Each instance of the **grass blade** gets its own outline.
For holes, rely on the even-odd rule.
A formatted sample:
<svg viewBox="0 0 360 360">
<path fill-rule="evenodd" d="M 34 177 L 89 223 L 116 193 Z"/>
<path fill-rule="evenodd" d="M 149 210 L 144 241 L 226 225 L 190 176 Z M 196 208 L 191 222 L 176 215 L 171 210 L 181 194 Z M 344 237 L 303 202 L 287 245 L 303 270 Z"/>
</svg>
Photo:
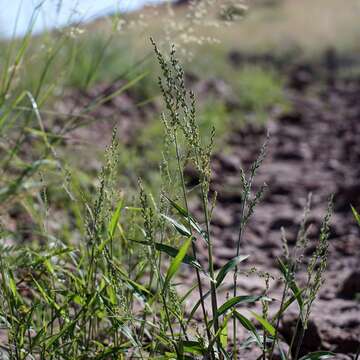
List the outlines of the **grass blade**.
<svg viewBox="0 0 360 360">
<path fill-rule="evenodd" d="M 166 276 L 163 288 L 163 292 L 164 290 L 165 292 L 169 285 L 171 279 L 176 273 L 179 269 L 182 262 L 186 254 L 191 243 L 192 239 L 190 236 L 183 244 L 179 250 L 178 254 L 176 256 L 171 263 L 167 273 Z"/>
<path fill-rule="evenodd" d="M 259 346 L 262 347 L 263 345 L 262 343 L 259 335 L 256 328 L 250 320 L 240 313 L 235 310 L 232 312 L 239 321 L 244 328 L 251 332 L 252 336 L 253 334 L 255 338 L 256 339 Z"/>
<path fill-rule="evenodd" d="M 217 311 L 218 316 L 222 315 L 233 308 L 234 307 L 241 304 L 250 303 L 256 302 L 260 300 L 268 300 L 270 299 L 262 295 L 242 295 L 244 296 L 239 296 L 232 298 L 219 307 Z"/>
<path fill-rule="evenodd" d="M 171 223 L 176 230 L 182 235 L 187 237 L 191 237 L 191 234 L 187 228 L 183 225 L 179 223 L 175 220 L 168 216 L 163 214 L 161 214 L 162 217 L 170 223 Z"/>
<path fill-rule="evenodd" d="M 112 238 L 114 237 L 118 222 L 120 218 L 122 207 L 123 209 L 123 200 L 122 198 L 119 202 L 117 207 L 113 214 L 109 224 L 108 229 L 109 237 Z"/>
<path fill-rule="evenodd" d="M 183 208 L 175 202 L 169 198 L 165 195 L 164 196 L 170 203 L 173 207 L 173 208 L 177 210 L 177 211 L 185 220 L 189 221 L 192 228 L 201 235 L 205 234 L 204 233 L 204 232 L 196 219 Z"/>
<path fill-rule="evenodd" d="M 266 319 L 259 315 L 254 312 L 251 312 L 251 313 L 262 326 L 270 335 L 274 337 L 276 333 L 276 330 Z"/>
<path fill-rule="evenodd" d="M 351 209 L 355 219 L 359 225 L 360 227 L 360 215 L 355 208 L 351 205 Z"/>
<path fill-rule="evenodd" d="M 289 270 L 287 266 L 282 262 L 280 258 L 278 258 L 279 268 L 283 275 L 285 280 L 288 284 L 289 287 L 292 291 L 295 296 L 296 294 L 296 299 L 298 303 L 301 310 L 302 310 L 304 305 L 302 297 L 298 295 L 301 294 L 301 291 L 294 280 L 289 273 Z"/>
<path fill-rule="evenodd" d="M 216 278 L 216 287 L 220 286 L 220 285 L 226 276 L 228 272 L 229 272 L 234 268 L 241 262 L 245 260 L 250 256 L 248 255 L 242 255 L 244 256 L 239 256 L 235 257 L 225 264 L 220 270 Z"/>
</svg>

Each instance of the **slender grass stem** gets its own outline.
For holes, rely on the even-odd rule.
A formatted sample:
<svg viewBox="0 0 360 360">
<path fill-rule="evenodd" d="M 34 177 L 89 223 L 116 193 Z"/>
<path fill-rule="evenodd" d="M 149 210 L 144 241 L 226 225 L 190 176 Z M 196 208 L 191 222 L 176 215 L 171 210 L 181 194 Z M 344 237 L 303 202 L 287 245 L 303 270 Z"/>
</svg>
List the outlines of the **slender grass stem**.
<svg viewBox="0 0 360 360">
<path fill-rule="evenodd" d="M 242 239 L 244 220 L 243 222 L 245 210 L 246 208 L 247 196 L 245 196 L 241 207 L 240 216 L 240 225 L 239 229 L 237 246 L 236 251 L 236 256 L 240 256 L 240 247 Z M 237 348 L 237 321 L 236 317 L 233 317 L 233 358 L 234 360 L 238 359 Z M 237 295 L 237 278 L 238 266 L 236 266 L 234 270 L 233 285 L 233 297 L 235 298 Z"/>
<path fill-rule="evenodd" d="M 272 360 L 276 343 L 277 341 L 278 343 L 278 335 L 280 323 L 281 315 L 279 315 L 276 322 L 275 328 L 275 332 L 274 339 L 271 346 L 269 354 L 269 360 Z M 282 295 L 279 311 L 279 314 L 280 314 L 282 313 L 284 304 L 285 302 L 286 296 L 288 289 L 287 283 L 286 281 Z"/>
<path fill-rule="evenodd" d="M 216 342 L 220 351 L 221 346 L 218 331 L 219 333 L 219 321 L 217 311 L 218 307 L 217 302 L 217 294 L 216 285 L 214 282 L 215 277 L 214 276 L 214 268 L 212 242 L 210 235 L 210 221 L 208 209 L 208 203 L 207 196 L 205 193 L 204 188 L 205 187 L 201 186 L 203 208 L 205 216 L 208 251 L 209 271 L 210 279 L 211 277 L 210 284 L 211 300 L 213 320 L 214 326 L 214 331 L 216 335 Z"/>
<path fill-rule="evenodd" d="M 181 160 L 179 151 L 179 147 L 177 138 L 176 129 L 174 135 L 174 140 L 178 169 L 180 176 L 181 180 L 181 184 L 186 211 L 188 215 L 188 229 L 192 235 L 192 231 L 191 222 L 188 204 L 186 192 L 186 187 L 184 178 L 183 171 L 181 164 Z M 211 342 L 211 333 L 209 328 L 208 319 L 205 306 L 204 300 L 204 296 L 201 279 L 199 270 L 195 268 L 197 280 L 200 299 L 203 316 L 204 318 L 204 322 L 209 343 Z M 197 252 L 194 240 L 192 240 L 192 250 L 194 258 L 197 259 Z M 213 351 L 211 356 L 214 357 Z"/>
</svg>

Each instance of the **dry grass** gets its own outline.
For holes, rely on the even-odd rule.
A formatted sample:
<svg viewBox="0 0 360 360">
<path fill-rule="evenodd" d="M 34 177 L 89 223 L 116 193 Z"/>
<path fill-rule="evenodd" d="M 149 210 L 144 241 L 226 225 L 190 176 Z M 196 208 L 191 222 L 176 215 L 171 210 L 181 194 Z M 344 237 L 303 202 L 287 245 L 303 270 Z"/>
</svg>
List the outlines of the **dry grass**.
<svg viewBox="0 0 360 360">
<path fill-rule="evenodd" d="M 243 52 L 260 53 L 282 53 L 297 49 L 306 56 L 315 57 L 331 46 L 341 53 L 353 53 L 359 50 L 360 29 L 358 22 L 360 11 L 360 3 L 356 0 L 276 0 L 272 1 L 258 0 L 247 0 L 246 3 L 249 9 L 245 18 L 239 20 L 228 27 L 216 28 L 196 29 L 197 33 L 201 35 L 206 32 L 206 36 L 213 36 L 219 38 L 221 45 L 213 45 L 224 49 L 235 48 Z M 147 24 L 145 32 L 159 38 L 164 31 L 164 22 L 167 16 L 167 10 L 165 6 L 157 10 L 159 16 L 152 16 L 153 9 L 145 9 L 144 14 Z M 141 29 L 141 34 L 138 30 L 132 31 L 133 43 L 139 49 L 150 48 L 145 36 L 139 36 L 144 34 L 144 29 Z M 174 21 L 179 22 L 183 21 L 186 9 L 178 7 Z M 210 9 L 213 17 L 219 17 L 218 7 Z M 218 1 L 219 6 L 223 1 Z"/>
</svg>

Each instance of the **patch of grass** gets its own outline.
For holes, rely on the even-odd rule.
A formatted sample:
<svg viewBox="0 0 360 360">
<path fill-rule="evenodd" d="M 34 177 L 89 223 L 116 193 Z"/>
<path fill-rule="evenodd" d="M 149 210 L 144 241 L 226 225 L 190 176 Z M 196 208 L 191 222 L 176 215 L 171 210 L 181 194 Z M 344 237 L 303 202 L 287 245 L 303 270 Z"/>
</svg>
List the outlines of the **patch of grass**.
<svg viewBox="0 0 360 360">
<path fill-rule="evenodd" d="M 253 180 L 266 154 L 266 143 L 248 171 L 241 171 L 242 197 L 238 239 L 232 258 L 219 270 L 214 270 L 214 239 L 211 235 L 211 218 L 215 197 L 211 189 L 211 153 L 223 147 L 223 139 L 236 123 L 235 117 L 251 114 L 261 120 L 272 106 L 286 106 L 281 78 L 273 71 L 253 66 L 230 70 L 222 54 L 213 66 L 205 56 L 189 67 L 194 69 L 207 61 L 209 67 L 202 72 L 212 75 L 224 74 L 239 104 L 238 112 L 232 113 L 220 99 L 210 98 L 197 105 L 195 95 L 186 89 L 183 69 L 173 49 L 168 59 L 155 47 L 161 69 L 160 88 L 155 89 L 156 74 L 151 61 L 145 64 L 150 74 L 145 81 L 136 80 L 140 69 L 129 54 L 127 42 L 117 42 L 116 33 L 73 36 L 66 32 L 60 34 L 29 37 L 8 43 L 1 59 L 4 68 L 0 83 L 0 170 L 1 227 L 0 232 L 0 326 L 1 351 L 11 359 L 123 359 L 127 358 L 154 359 L 237 359 L 248 347 L 255 346 L 265 359 L 274 359 L 276 350 L 284 360 L 298 360 L 313 303 L 316 299 L 327 263 L 329 226 L 333 203 L 330 199 L 316 248 L 308 260 L 306 283 L 299 283 L 297 276 L 299 263 L 308 253 L 307 223 L 310 201 L 305 211 L 295 246 L 291 251 L 284 239 L 284 253 L 278 260 L 283 290 L 282 297 L 275 302 L 269 288 L 271 274 L 256 272 L 264 281 L 264 290 L 255 293 L 241 294 L 239 288 L 243 269 L 251 264 L 251 256 L 242 253 L 242 238 L 247 224 L 265 189 L 253 190 Z M 103 164 L 96 175 L 87 171 L 85 164 L 94 156 L 89 146 L 85 157 L 82 152 L 62 152 L 61 141 L 75 125 L 74 117 L 66 117 L 64 122 L 49 121 L 43 108 L 70 86 L 76 86 L 85 91 L 101 81 L 112 81 L 118 77 L 125 78 L 129 85 L 145 102 L 161 93 L 165 104 L 164 115 L 144 128 L 130 148 L 118 143 L 115 134 L 103 158 Z M 278 324 L 291 305 L 298 310 L 298 318 L 289 350 L 285 351 Z M 199 173 L 199 184 L 190 190 L 184 182 L 184 169 L 190 165 Z M 80 111 L 83 116 L 105 101 L 108 97 L 96 99 Z M 180 274 L 188 272 L 196 281 L 189 288 L 180 283 Z M 190 198 L 200 198 L 201 211 L 192 214 L 189 209 Z M 301 360 L 331 357 L 332 353 L 321 351 L 303 356 Z M 229 297 L 221 302 L 220 289 L 225 284 L 230 286 Z M 197 245 L 201 242 L 206 251 L 205 261 L 201 263 Z M 243 312 L 258 303 L 260 312 Z M 269 313 L 269 302 L 279 305 L 274 313 Z M 246 336 L 237 336 L 240 326 Z M 69 162 L 69 153 L 78 160 Z"/>
<path fill-rule="evenodd" d="M 43 161 L 60 161 L 52 173 L 43 168 L 35 177 L 31 162 L 31 173 L 16 179 L 10 195 L 23 205 L 35 226 L 31 235 L 35 241 L 20 246 L 6 244 L 18 234 L 4 225 L 1 232 L 0 271 L 0 320 L 4 338 L 2 349 L 10 359 L 106 359 L 110 358 L 173 359 L 199 358 L 220 359 L 237 358 L 250 343 L 261 349 L 262 359 L 273 359 L 275 350 L 280 351 L 285 359 L 297 360 L 313 303 L 319 290 L 327 261 L 329 226 L 332 204 L 330 200 L 319 237 L 318 245 L 309 260 L 306 285 L 301 289 L 296 278 L 298 263 L 308 246 L 306 226 L 307 208 L 293 255 L 287 248 L 278 263 L 282 273 L 283 295 L 276 313 L 270 316 L 268 311 L 270 275 L 265 275 L 265 291 L 238 295 L 239 267 L 249 256 L 240 254 L 244 229 L 265 189 L 253 190 L 253 180 L 266 154 L 266 143 L 248 172 L 242 171 L 239 175 L 242 183 L 243 197 L 238 241 L 233 258 L 218 271 L 214 270 L 214 240 L 211 236 L 212 193 L 211 188 L 211 154 L 214 148 L 215 131 L 205 134 L 210 124 L 216 124 L 224 132 L 223 107 L 208 104 L 197 117 L 195 95 L 186 89 L 183 69 L 172 49 L 169 60 L 154 46 L 162 72 L 159 84 L 166 108 L 163 117 L 162 153 L 159 189 L 153 192 L 143 180 L 137 179 L 138 195 L 133 199 L 131 191 L 118 185 L 122 150 L 114 135 L 95 183 L 89 185 L 80 179 L 81 173 L 67 168 L 56 155 L 55 144 L 41 126 L 41 118 L 38 133 L 44 145 Z M 298 306 L 298 321 L 289 350 L 283 351 L 279 322 L 291 303 Z M 189 191 L 184 182 L 184 167 L 190 163 L 199 172 L 199 186 L 193 190 L 201 200 L 201 214 L 191 214 L 189 208 Z M 65 198 L 73 220 L 62 225 L 53 203 L 57 192 Z M 196 280 L 195 284 L 184 291 L 180 290 L 177 277 L 181 271 L 192 271 Z M 232 294 L 220 304 L 219 288 L 232 276 Z M 263 312 L 246 316 L 238 306 L 260 303 Z M 196 243 L 202 241 L 207 251 L 206 262 L 199 264 Z M 323 351 L 306 355 L 303 360 L 331 357 L 332 353 Z M 24 187 L 28 179 L 35 180 L 39 175 L 40 181 L 35 187 Z M 236 329 L 242 326 L 247 336 L 239 339 Z M 197 303 L 186 303 L 192 292 L 196 293 Z M 228 334 L 229 323 L 233 323 L 233 334 Z M 141 162 L 145 172 L 149 164 Z M 202 320 L 194 321 L 195 312 Z M 50 178 L 56 174 L 58 183 Z M 49 225 L 54 222 L 59 226 L 54 228 Z"/>
<path fill-rule="evenodd" d="M 266 70 L 258 66 L 247 65 L 240 70 L 233 80 L 236 93 L 240 103 L 240 105 L 245 112 L 251 112 L 255 113 L 255 118 L 262 123 L 265 119 L 271 108 L 276 107 L 284 110 L 289 106 L 284 94 L 284 84 L 280 76 L 276 72 L 269 69 Z"/>
</svg>

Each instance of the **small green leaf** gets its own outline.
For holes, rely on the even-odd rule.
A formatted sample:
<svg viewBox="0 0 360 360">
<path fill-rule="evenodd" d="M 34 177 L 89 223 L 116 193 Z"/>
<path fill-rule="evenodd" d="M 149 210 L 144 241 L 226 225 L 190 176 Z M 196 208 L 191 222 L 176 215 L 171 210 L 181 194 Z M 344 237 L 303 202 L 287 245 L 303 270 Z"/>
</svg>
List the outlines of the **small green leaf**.
<svg viewBox="0 0 360 360">
<path fill-rule="evenodd" d="M 190 224 L 193 228 L 196 231 L 201 235 L 205 234 L 204 233 L 204 232 L 196 219 L 186 211 L 187 210 L 183 208 L 178 204 L 169 198 L 165 195 L 164 196 L 170 203 L 178 212 L 183 218 L 190 222 Z"/>
<path fill-rule="evenodd" d="M 276 334 L 276 330 L 266 319 L 259 315 L 254 312 L 251 312 L 251 313 L 262 326 L 270 335 L 274 337 Z"/>
<path fill-rule="evenodd" d="M 239 256 L 235 257 L 225 264 L 220 270 L 216 278 L 216 287 L 220 286 L 220 285 L 226 276 L 228 272 L 229 272 L 234 268 L 241 262 L 248 258 L 250 256 L 246 255 L 242 255 L 244 256 Z"/>
<path fill-rule="evenodd" d="M 163 244 L 159 243 L 155 243 L 155 248 L 159 251 L 163 252 L 170 256 L 174 258 L 178 255 L 179 251 L 179 250 L 173 247 Z M 192 266 L 192 267 L 196 268 L 200 270 L 203 270 L 200 264 L 194 257 L 189 255 L 185 255 L 182 261 L 182 262 Z"/>
<path fill-rule="evenodd" d="M 116 305 L 117 301 L 116 293 L 115 292 L 113 286 L 107 286 L 106 288 L 106 292 L 109 298 L 109 300 L 112 305 Z"/>
<path fill-rule="evenodd" d="M 190 236 L 183 244 L 180 248 L 178 253 L 171 263 L 167 273 L 166 276 L 164 284 L 163 290 L 164 292 L 167 288 L 171 279 L 176 273 L 180 267 L 181 264 L 186 254 L 191 243 L 192 239 Z"/>
<path fill-rule="evenodd" d="M 174 258 L 176 257 L 179 251 L 178 249 L 164 244 L 159 243 L 155 243 L 155 246 L 156 250 L 163 252 L 170 256 Z M 205 272 L 201 265 L 193 256 L 189 255 L 185 255 L 185 256 L 182 261 L 182 262 L 191 266 L 201 271 Z M 151 243 L 147 241 L 131 240 L 131 241 L 142 244 L 147 246 L 151 246 L 152 244 Z"/>
<path fill-rule="evenodd" d="M 55 273 L 55 271 L 50 261 L 49 260 L 45 260 L 44 263 L 44 265 L 51 274 L 54 275 Z"/>
<path fill-rule="evenodd" d="M 251 332 L 254 336 L 259 346 L 263 346 L 259 335 L 256 328 L 250 320 L 235 310 L 233 312 L 236 318 L 237 318 L 244 328 Z"/>
<path fill-rule="evenodd" d="M 262 295 L 245 295 L 243 296 L 237 296 L 228 300 L 222 305 L 218 308 L 217 312 L 217 316 L 221 316 L 222 315 L 235 306 L 240 304 L 249 303 L 255 302 L 261 300 L 268 300 L 270 299 Z"/>
<path fill-rule="evenodd" d="M 14 278 L 11 272 L 9 275 L 9 286 L 14 298 L 16 299 L 20 299 L 19 292 L 18 294 L 16 283 Z"/>
<path fill-rule="evenodd" d="M 216 288 L 218 288 L 221 284 L 227 273 L 234 267 L 239 263 L 249 257 L 247 256 L 249 255 L 246 255 L 242 256 L 236 257 L 232 259 L 226 264 L 223 267 L 219 272 L 216 278 Z M 201 299 L 199 299 L 197 303 L 194 306 L 188 318 L 188 321 L 190 321 L 194 315 L 201 303 Z M 210 290 L 203 295 L 202 299 L 205 300 L 210 294 Z"/>
<path fill-rule="evenodd" d="M 85 300 L 79 295 L 75 295 L 72 300 L 77 304 L 79 305 L 83 305 L 85 304 Z"/>
<path fill-rule="evenodd" d="M 299 360 L 322 360 L 331 358 L 335 356 L 335 354 L 331 352 L 327 351 L 317 351 L 308 354 L 300 358 Z"/>
<path fill-rule="evenodd" d="M 219 335 L 220 339 L 220 343 L 222 347 L 226 349 L 228 345 L 228 325 L 227 327 L 228 322 L 232 315 L 233 314 L 229 314 L 229 315 L 225 317 L 224 321 L 221 327 L 221 330 Z"/>
<path fill-rule="evenodd" d="M 117 207 L 113 214 L 109 224 L 108 227 L 108 229 L 109 237 L 112 238 L 114 237 L 118 222 L 120 218 L 122 207 L 123 209 L 123 200 L 122 198 L 119 202 Z"/>
<path fill-rule="evenodd" d="M 142 297 L 144 297 L 146 298 L 152 295 L 150 291 L 146 288 L 140 284 L 134 281 L 129 278 L 123 278 L 124 281 L 138 294 Z"/>
<path fill-rule="evenodd" d="M 194 341 L 183 341 L 183 346 L 184 352 L 190 353 L 198 355 L 202 355 L 205 353 L 206 349 L 203 348 L 200 342 Z"/>
<path fill-rule="evenodd" d="M 360 227 L 360 215 L 355 208 L 351 205 L 351 207 L 354 217 Z"/>
<path fill-rule="evenodd" d="M 167 215 L 161 214 L 162 217 L 172 224 L 177 231 L 182 235 L 188 237 L 192 236 L 191 235 L 191 234 L 187 228 L 183 225 L 179 223 L 175 220 L 168 216 Z"/>
</svg>

